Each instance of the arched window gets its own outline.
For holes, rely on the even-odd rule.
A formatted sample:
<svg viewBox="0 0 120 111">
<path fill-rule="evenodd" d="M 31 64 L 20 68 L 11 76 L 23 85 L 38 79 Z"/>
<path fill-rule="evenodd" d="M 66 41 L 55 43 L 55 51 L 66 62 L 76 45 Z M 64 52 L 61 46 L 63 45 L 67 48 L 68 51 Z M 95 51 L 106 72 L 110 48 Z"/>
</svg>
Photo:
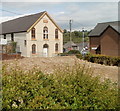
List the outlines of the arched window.
<svg viewBox="0 0 120 111">
<path fill-rule="evenodd" d="M 55 46 L 55 52 L 58 52 L 58 43 L 56 43 Z"/>
<path fill-rule="evenodd" d="M 45 26 L 43 29 L 43 39 L 48 39 L 48 28 Z"/>
<path fill-rule="evenodd" d="M 32 46 L 32 54 L 36 54 L 36 45 L 34 43 Z"/>
<path fill-rule="evenodd" d="M 58 39 L 58 29 L 55 29 L 55 39 Z"/>
<path fill-rule="evenodd" d="M 33 39 L 35 39 L 35 28 L 32 28 L 31 33 L 32 40 Z"/>
</svg>

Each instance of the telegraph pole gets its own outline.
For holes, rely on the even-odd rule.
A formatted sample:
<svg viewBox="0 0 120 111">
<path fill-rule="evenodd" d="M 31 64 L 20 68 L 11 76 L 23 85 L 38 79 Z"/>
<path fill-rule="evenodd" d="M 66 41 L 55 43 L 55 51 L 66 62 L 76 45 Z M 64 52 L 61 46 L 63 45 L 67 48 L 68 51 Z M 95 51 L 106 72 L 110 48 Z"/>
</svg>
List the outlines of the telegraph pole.
<svg viewBox="0 0 120 111">
<path fill-rule="evenodd" d="M 72 41 L 71 34 L 71 30 L 72 20 L 69 20 L 70 30 L 70 41 Z"/>
<path fill-rule="evenodd" d="M 84 57 L 84 28 L 82 28 L 83 38 L 83 59 Z"/>
<path fill-rule="evenodd" d="M 84 28 L 82 28 L 83 36 L 83 51 L 84 49 Z"/>
</svg>

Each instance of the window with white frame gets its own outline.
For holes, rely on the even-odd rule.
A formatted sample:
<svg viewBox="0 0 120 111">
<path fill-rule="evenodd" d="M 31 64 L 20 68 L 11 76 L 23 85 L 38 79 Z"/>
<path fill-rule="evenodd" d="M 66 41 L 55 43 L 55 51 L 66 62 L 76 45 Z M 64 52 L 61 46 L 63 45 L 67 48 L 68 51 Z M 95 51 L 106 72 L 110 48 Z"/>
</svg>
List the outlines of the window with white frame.
<svg viewBox="0 0 120 111">
<path fill-rule="evenodd" d="M 43 39 L 48 39 L 48 28 L 45 26 L 43 29 Z"/>
</svg>

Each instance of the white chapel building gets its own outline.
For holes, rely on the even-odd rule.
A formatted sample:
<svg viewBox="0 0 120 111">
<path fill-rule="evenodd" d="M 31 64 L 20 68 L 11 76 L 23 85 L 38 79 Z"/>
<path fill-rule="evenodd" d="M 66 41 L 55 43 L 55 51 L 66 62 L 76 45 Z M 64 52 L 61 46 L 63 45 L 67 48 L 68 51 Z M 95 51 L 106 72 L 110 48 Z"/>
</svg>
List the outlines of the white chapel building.
<svg viewBox="0 0 120 111">
<path fill-rule="evenodd" d="M 46 11 L 43 12 L 31 15 L 28 15 L 23 17 L 19 17 L 19 18 L 7 21 L 0 24 L 0 28 L 3 30 L 0 30 L 0 35 L 1 39 L 6 39 L 8 42 L 13 41 L 17 43 L 16 53 L 17 52 L 21 53 L 21 56 L 28 57 L 52 57 L 58 54 L 63 52 L 63 31 L 55 22 L 49 15 Z"/>
</svg>

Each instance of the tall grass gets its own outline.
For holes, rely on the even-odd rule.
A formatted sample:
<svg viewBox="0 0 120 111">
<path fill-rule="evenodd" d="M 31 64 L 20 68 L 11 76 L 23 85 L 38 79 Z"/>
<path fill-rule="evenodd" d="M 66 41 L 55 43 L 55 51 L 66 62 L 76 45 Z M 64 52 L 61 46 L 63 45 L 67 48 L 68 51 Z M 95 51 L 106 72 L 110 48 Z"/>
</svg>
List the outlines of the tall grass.
<svg viewBox="0 0 120 111">
<path fill-rule="evenodd" d="M 108 80 L 103 81 L 102 83 L 99 79 L 99 77 L 91 77 L 93 76 L 89 73 L 92 73 L 90 69 L 87 69 L 87 70 L 83 67 L 79 65 L 76 65 L 71 68 L 71 67 L 62 68 L 58 70 L 55 71 L 55 73 L 47 75 L 48 74 L 43 74 L 39 68 L 34 68 L 27 72 L 22 70 L 18 67 L 15 68 L 8 71 L 6 66 L 3 66 L 2 72 L 3 74 L 2 83 L 3 87 L 3 101 L 2 105 L 4 110 L 9 109 L 22 109 L 20 110 L 27 109 L 116 109 L 118 106 L 117 99 L 118 93 L 116 84 L 114 84 Z"/>
</svg>

